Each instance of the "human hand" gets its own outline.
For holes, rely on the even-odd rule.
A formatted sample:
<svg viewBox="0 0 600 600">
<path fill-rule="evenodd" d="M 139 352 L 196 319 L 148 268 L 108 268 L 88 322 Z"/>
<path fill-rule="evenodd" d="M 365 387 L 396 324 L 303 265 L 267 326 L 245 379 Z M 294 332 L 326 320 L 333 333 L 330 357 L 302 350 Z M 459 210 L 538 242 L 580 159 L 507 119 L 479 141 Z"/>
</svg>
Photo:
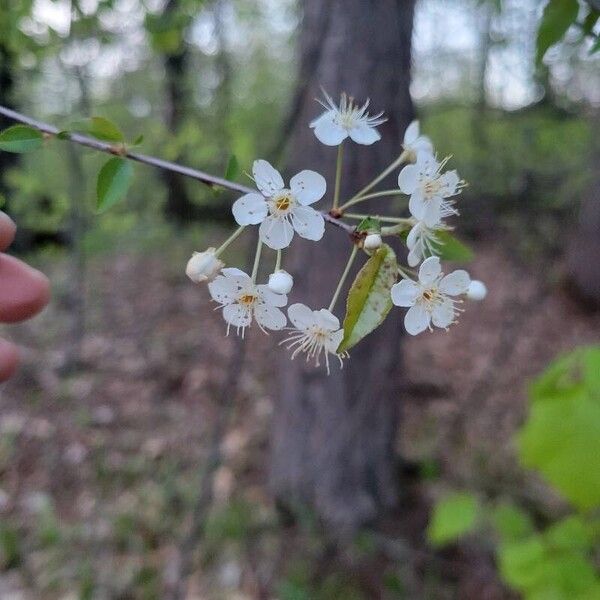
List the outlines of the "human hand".
<svg viewBox="0 0 600 600">
<path fill-rule="evenodd" d="M 48 303 L 50 292 L 49 281 L 43 274 L 11 256 L 2 253 L 13 241 L 16 230 L 14 222 L 4 213 L 0 211 L 0 322 L 11 323 L 28 319 L 40 311 Z M 0 338 L 0 382 L 7 380 L 14 372 L 18 364 L 19 356 L 17 348 L 12 344 Z"/>
</svg>

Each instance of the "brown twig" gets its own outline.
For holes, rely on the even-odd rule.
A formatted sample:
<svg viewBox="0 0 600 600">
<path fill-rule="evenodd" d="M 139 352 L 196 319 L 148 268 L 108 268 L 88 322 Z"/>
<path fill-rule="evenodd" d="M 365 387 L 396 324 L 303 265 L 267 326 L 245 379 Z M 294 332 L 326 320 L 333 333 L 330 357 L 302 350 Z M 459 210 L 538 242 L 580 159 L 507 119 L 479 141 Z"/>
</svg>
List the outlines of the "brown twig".
<svg viewBox="0 0 600 600">
<path fill-rule="evenodd" d="M 196 180 L 211 187 L 220 187 L 245 194 L 255 192 L 252 188 L 243 185 L 196 169 L 151 156 L 129 151 L 125 145 L 107 142 L 75 132 L 63 132 L 53 125 L 37 120 L 0 105 L 0 114 L 14 121 L 25 124 L 38 130 L 46 136 L 56 136 L 61 132 L 61 138 L 95 150 L 129 159 L 141 163 L 177 173 Z M 326 222 L 344 230 L 351 235 L 356 228 L 326 213 L 321 213 Z"/>
</svg>

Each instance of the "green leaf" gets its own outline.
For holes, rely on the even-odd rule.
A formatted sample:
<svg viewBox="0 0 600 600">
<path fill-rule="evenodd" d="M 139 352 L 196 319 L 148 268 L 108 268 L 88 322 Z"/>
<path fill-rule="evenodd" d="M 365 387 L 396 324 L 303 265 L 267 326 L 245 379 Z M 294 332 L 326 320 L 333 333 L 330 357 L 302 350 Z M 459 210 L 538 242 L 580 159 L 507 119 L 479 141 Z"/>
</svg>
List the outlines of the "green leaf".
<svg viewBox="0 0 600 600">
<path fill-rule="evenodd" d="M 518 445 L 520 460 L 526 467 L 535 468 L 572 503 L 578 508 L 584 510 L 600 506 L 600 346 L 580 349 L 555 362 L 533 385 L 530 392 L 531 405 L 529 418 L 518 435 Z"/>
<path fill-rule="evenodd" d="M 576 550 L 587 551 L 592 549 L 593 543 L 593 531 L 588 522 L 578 515 L 572 515 L 550 526 L 544 533 L 544 538 L 548 546 L 554 550 Z"/>
<path fill-rule="evenodd" d="M 536 46 L 536 61 L 540 65 L 547 50 L 552 46 L 561 40 L 569 28 L 575 21 L 578 15 L 579 5 L 577 0 L 550 0 L 544 10 L 541 23 L 538 30 Z"/>
<path fill-rule="evenodd" d="M 98 139 L 110 142 L 123 143 L 125 139 L 124 135 L 116 124 L 103 117 L 95 116 L 89 120 L 88 132 L 94 137 Z"/>
<path fill-rule="evenodd" d="M 107 161 L 100 171 L 97 182 L 97 207 L 99 212 L 103 212 L 125 197 L 132 180 L 133 174 L 133 168 L 130 162 L 122 158 L 114 157 Z"/>
<path fill-rule="evenodd" d="M 511 504 L 500 504 L 493 509 L 491 516 L 491 521 L 502 539 L 507 540 L 517 540 L 532 534 L 534 530 L 533 524 L 528 514 L 521 509 Z"/>
<path fill-rule="evenodd" d="M 433 514 L 427 530 L 427 536 L 430 543 L 436 546 L 441 546 L 455 541 L 473 530 L 477 522 L 479 507 L 477 500 L 473 495 L 466 493 L 454 493 L 443 499 L 434 506 Z"/>
<path fill-rule="evenodd" d="M 43 144 L 43 135 L 39 130 L 25 125 L 16 125 L 6 129 L 0 133 L 0 150 L 15 153 L 26 153 L 38 149 Z"/>
<path fill-rule="evenodd" d="M 436 255 L 442 260 L 462 262 L 470 262 L 474 257 L 474 252 L 467 246 L 447 231 L 441 231 L 435 235 L 441 243 L 437 248 L 438 251 Z"/>
<path fill-rule="evenodd" d="M 233 153 L 229 159 L 227 165 L 224 176 L 225 179 L 229 181 L 235 181 L 240 173 L 240 166 L 237 158 Z"/>
<path fill-rule="evenodd" d="M 346 313 L 343 325 L 344 335 L 337 352 L 346 351 L 375 329 L 385 318 L 392 306 L 390 291 L 397 279 L 397 261 L 394 251 L 385 243 L 372 255 L 358 273 L 350 289 L 347 301 Z"/>
<path fill-rule="evenodd" d="M 132 145 L 133 146 L 138 146 L 142 144 L 144 140 L 144 136 L 145 135 L 141 134 L 137 136 Z"/>
<path fill-rule="evenodd" d="M 381 233 L 381 223 L 378 219 L 371 217 L 367 217 L 361 221 L 356 228 L 356 232 Z"/>
<path fill-rule="evenodd" d="M 600 51 L 600 37 L 599 37 L 592 46 L 589 53 L 590 55 Z"/>
</svg>

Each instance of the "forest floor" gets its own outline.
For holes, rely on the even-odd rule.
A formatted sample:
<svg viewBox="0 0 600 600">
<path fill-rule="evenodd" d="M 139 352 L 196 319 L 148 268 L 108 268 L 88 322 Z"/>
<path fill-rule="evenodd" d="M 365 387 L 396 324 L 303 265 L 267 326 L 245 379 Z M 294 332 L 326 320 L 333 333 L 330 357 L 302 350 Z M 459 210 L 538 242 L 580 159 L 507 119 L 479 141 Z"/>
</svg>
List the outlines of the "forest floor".
<svg viewBox="0 0 600 600">
<path fill-rule="evenodd" d="M 205 289 L 195 287 L 159 257 L 120 254 L 109 261 L 92 259 L 87 278 L 87 322 L 78 369 L 70 369 L 72 307 L 67 300 L 69 276 L 64 260 L 48 263 L 55 289 L 52 305 L 36 320 L 10 329 L 10 336 L 24 347 L 25 363 L 19 375 L 0 391 L 0 598 L 16 600 L 67 598 L 160 598 L 176 571 L 177 545 L 185 534 L 199 484 L 199 465 L 205 456 L 220 389 L 227 377 L 233 344 L 219 315 L 213 312 Z M 549 497 L 542 483 L 517 465 L 511 438 L 526 414 L 526 384 L 562 351 L 600 339 L 600 315 L 586 312 L 558 285 L 541 284 L 538 274 L 515 265 L 497 244 L 480 245 L 470 272 L 488 284 L 489 296 L 483 303 L 473 303 L 449 332 L 423 335 L 404 342 L 408 383 L 402 402 L 403 419 L 398 435 L 398 454 L 407 462 L 405 493 L 397 513 L 380 526 L 376 537 L 362 536 L 332 559 L 312 520 L 295 527 L 281 525 L 265 485 L 269 424 L 275 400 L 270 389 L 269 357 L 278 350 L 272 339 L 255 331 L 249 333 L 253 351 L 247 354 L 223 448 L 224 458 L 213 483 L 215 504 L 201 556 L 190 582 L 188 599 L 251 598 L 311 599 L 360 598 L 502 599 L 513 597 L 499 584 L 489 546 L 471 540 L 450 551 L 434 552 L 423 541 L 431 502 L 448 490 L 471 490 L 486 498 L 508 497 L 560 512 L 560 500 Z"/>
</svg>

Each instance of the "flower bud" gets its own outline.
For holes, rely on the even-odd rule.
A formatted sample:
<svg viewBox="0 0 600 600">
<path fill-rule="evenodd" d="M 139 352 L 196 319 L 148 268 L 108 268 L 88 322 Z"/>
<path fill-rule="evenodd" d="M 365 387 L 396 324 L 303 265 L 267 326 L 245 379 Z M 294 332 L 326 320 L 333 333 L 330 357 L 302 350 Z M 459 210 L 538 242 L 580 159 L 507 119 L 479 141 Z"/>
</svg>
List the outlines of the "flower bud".
<svg viewBox="0 0 600 600">
<path fill-rule="evenodd" d="M 382 243 L 382 238 L 380 234 L 376 233 L 371 233 L 366 236 L 363 243 L 363 247 L 368 250 L 376 250 L 381 247 Z"/>
<path fill-rule="evenodd" d="M 293 286 L 293 278 L 290 274 L 283 270 L 279 270 L 269 275 L 268 284 L 268 288 L 272 291 L 279 294 L 288 294 L 291 290 Z"/>
<path fill-rule="evenodd" d="M 483 282 L 478 280 L 472 280 L 469 285 L 468 289 L 466 293 L 466 297 L 471 300 L 477 301 L 481 301 L 486 297 L 487 293 L 487 288 Z"/>
<path fill-rule="evenodd" d="M 223 262 L 215 256 L 215 248 L 210 247 L 206 251 L 199 253 L 195 251 L 187 264 L 186 270 L 186 274 L 194 283 L 201 283 L 207 281 L 212 281 L 224 266 Z"/>
</svg>

